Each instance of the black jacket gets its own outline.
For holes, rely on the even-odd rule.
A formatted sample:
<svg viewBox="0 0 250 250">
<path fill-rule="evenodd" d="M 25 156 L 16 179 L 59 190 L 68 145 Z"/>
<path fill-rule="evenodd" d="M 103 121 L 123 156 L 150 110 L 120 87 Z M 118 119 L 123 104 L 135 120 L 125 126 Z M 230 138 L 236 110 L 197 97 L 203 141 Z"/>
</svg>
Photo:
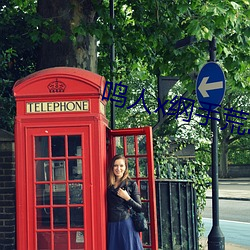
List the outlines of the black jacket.
<svg viewBox="0 0 250 250">
<path fill-rule="evenodd" d="M 130 211 L 131 207 L 134 211 L 139 212 L 141 212 L 142 208 L 140 196 L 136 182 L 131 180 L 128 180 L 128 184 L 126 184 L 126 181 L 123 181 L 119 187 L 115 188 L 113 186 L 109 187 L 107 191 L 108 213 L 108 221 L 111 222 L 115 222 L 120 221 L 126 219 L 130 216 Z M 117 192 L 119 188 L 126 189 L 131 198 L 128 202 L 118 196 Z"/>
</svg>

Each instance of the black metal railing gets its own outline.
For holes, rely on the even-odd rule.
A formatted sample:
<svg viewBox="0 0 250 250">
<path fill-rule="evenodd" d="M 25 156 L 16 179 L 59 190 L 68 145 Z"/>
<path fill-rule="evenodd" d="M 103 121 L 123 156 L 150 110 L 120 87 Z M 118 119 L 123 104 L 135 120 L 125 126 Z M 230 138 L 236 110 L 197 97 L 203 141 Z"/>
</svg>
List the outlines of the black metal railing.
<svg viewBox="0 0 250 250">
<path fill-rule="evenodd" d="M 156 179 L 156 184 L 157 209 L 158 223 L 158 228 L 159 250 L 198 250 L 198 231 L 197 227 L 196 204 L 196 194 L 191 182 L 187 180 L 159 179 Z"/>
</svg>

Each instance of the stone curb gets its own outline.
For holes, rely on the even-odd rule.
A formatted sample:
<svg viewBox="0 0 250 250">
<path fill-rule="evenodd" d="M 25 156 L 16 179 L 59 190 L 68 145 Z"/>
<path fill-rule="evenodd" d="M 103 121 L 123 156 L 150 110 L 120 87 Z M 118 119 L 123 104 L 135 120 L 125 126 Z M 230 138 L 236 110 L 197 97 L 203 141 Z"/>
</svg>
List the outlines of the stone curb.
<svg viewBox="0 0 250 250">
<path fill-rule="evenodd" d="M 237 200 L 246 201 L 250 201 L 250 198 L 236 197 L 219 197 L 219 199 L 230 200 Z M 206 196 L 207 199 L 212 199 L 212 196 Z"/>
</svg>

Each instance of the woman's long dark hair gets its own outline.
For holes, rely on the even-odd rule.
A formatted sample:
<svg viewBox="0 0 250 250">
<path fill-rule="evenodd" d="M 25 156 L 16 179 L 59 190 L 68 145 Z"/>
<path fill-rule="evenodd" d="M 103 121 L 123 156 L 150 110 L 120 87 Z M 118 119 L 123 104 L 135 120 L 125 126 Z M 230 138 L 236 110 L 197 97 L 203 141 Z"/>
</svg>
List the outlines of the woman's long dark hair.
<svg viewBox="0 0 250 250">
<path fill-rule="evenodd" d="M 108 186 L 111 186 L 115 184 L 115 175 L 113 169 L 114 169 L 114 165 L 115 161 L 119 159 L 123 159 L 125 163 L 126 168 L 124 173 L 121 179 L 121 182 L 125 180 L 130 179 L 129 175 L 128 166 L 128 162 L 124 155 L 115 155 L 112 159 L 109 165 L 107 173 L 107 178 Z"/>
</svg>

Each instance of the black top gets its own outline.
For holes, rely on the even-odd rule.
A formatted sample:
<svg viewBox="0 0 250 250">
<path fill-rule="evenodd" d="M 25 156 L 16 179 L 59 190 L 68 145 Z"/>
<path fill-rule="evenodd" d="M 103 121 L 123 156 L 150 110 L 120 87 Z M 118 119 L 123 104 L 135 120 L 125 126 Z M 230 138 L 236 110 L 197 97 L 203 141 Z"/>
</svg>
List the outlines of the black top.
<svg viewBox="0 0 250 250">
<path fill-rule="evenodd" d="M 126 186 L 126 181 L 124 181 L 116 188 L 114 188 L 114 186 L 109 187 L 107 191 L 108 211 L 108 221 L 111 222 L 115 222 L 120 221 L 126 219 L 130 216 L 130 208 L 137 212 L 141 212 L 142 208 L 140 196 L 136 182 L 131 180 L 128 180 L 128 184 Z M 117 195 L 117 192 L 119 188 L 121 188 L 127 191 L 131 198 L 129 201 L 126 201 Z"/>
</svg>

